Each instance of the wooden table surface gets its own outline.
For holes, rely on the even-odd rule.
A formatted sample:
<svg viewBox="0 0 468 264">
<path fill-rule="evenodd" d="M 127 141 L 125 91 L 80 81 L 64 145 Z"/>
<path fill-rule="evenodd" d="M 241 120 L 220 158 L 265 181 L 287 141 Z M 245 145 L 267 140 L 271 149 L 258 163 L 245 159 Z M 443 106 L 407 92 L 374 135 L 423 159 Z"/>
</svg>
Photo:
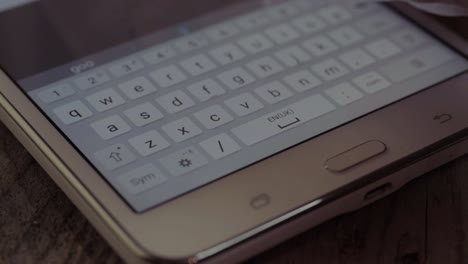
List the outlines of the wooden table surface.
<svg viewBox="0 0 468 264">
<path fill-rule="evenodd" d="M 252 259 L 249 263 L 391 263 L 406 264 L 429 263 L 468 263 L 468 156 L 465 156 L 416 180 L 394 194 L 355 212 L 338 217 L 282 244 Z M 0 125 L 0 263 L 122 263 L 120 259 L 35 161 L 1 123 Z M 455 21 L 463 31 L 466 22 Z"/>
</svg>

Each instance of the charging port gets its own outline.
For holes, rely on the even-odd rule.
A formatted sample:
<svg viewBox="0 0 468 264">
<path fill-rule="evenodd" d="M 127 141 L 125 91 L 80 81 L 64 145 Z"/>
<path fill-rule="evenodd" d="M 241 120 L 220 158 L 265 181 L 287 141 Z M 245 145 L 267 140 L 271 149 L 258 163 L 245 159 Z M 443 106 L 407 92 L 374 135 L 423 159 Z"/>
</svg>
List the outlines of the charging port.
<svg viewBox="0 0 468 264">
<path fill-rule="evenodd" d="M 365 196 L 364 195 L 364 200 L 371 200 L 380 196 L 384 194 L 392 188 L 392 184 L 390 183 L 386 183 L 384 184 L 371 190 L 372 191 L 367 192 Z"/>
</svg>

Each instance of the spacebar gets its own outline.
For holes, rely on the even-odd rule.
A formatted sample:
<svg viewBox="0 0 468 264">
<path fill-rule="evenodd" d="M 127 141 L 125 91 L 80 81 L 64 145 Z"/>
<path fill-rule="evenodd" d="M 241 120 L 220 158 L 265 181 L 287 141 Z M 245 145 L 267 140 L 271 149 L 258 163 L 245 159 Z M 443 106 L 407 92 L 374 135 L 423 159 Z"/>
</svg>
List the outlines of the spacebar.
<svg viewBox="0 0 468 264">
<path fill-rule="evenodd" d="M 276 111 L 270 113 L 232 129 L 232 132 L 247 145 L 252 145 L 259 142 L 295 127 L 331 111 L 336 107 L 332 104 L 321 95 L 314 95 Z"/>
</svg>

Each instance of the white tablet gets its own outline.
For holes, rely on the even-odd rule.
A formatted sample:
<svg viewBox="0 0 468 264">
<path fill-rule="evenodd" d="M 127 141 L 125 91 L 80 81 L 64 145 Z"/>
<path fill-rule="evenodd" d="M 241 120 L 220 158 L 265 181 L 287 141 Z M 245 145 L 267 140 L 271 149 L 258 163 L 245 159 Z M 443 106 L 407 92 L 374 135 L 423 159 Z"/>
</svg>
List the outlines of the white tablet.
<svg viewBox="0 0 468 264">
<path fill-rule="evenodd" d="M 229 0 L 225 1 L 65 1 L 51 0 L 27 3 L 0 13 L 0 92 L 1 118 L 56 182 L 124 259 L 132 263 L 162 260 L 171 261 L 227 263 L 243 260 L 327 219 L 370 203 L 397 189 L 413 178 L 463 154 L 467 148 L 468 107 L 466 42 L 428 18 L 408 7 L 354 2 Z"/>
</svg>

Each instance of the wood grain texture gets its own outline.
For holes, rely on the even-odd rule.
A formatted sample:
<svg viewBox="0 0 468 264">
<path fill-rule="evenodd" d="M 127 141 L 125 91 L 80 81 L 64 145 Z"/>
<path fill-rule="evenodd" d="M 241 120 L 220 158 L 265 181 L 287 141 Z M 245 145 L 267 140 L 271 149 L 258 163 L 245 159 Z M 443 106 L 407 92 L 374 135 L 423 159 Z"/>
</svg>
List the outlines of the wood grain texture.
<svg viewBox="0 0 468 264">
<path fill-rule="evenodd" d="M 435 264 L 444 263 L 457 264 L 468 263 L 468 156 L 465 156 L 418 179 L 394 194 L 355 212 L 338 217 L 276 247 L 252 259 L 247 263 L 327 263 L 372 264 L 377 263 L 416 264 L 422 263 Z M 4 126 L 0 125 L 0 263 L 123 263 L 120 259 L 34 160 L 24 149 Z M 450 22 L 461 24 L 456 20 Z"/>
<path fill-rule="evenodd" d="M 468 242 L 466 238 L 468 227 L 468 155 L 440 168 L 411 183 L 395 194 L 355 212 L 338 217 L 252 259 L 248 263 L 348 263 L 353 264 L 380 263 L 415 264 L 422 263 L 468 263 Z M 23 148 L 3 125 L 0 125 L 0 206 L 0 263 L 122 263 L 119 258 L 28 153 Z"/>
</svg>

